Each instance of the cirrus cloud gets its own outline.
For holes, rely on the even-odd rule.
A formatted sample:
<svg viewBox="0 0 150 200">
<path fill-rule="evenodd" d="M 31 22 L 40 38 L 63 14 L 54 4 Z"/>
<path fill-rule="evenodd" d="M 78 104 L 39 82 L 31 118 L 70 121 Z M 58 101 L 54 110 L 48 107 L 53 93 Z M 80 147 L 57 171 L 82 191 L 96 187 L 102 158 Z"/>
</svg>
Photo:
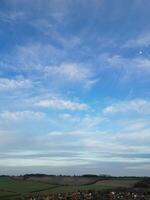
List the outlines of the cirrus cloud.
<svg viewBox="0 0 150 200">
<path fill-rule="evenodd" d="M 87 104 L 74 101 L 62 99 L 61 98 L 53 97 L 53 98 L 41 100 L 35 103 L 34 102 L 34 106 L 45 108 L 51 108 L 63 110 L 86 110 L 88 109 L 88 105 Z"/>
<path fill-rule="evenodd" d="M 4 78 L 0 78 L 0 91 L 8 90 L 12 90 L 24 88 L 28 88 L 32 87 L 32 81 L 28 79 L 14 79 Z"/>
<path fill-rule="evenodd" d="M 91 68 L 87 66 L 81 65 L 83 64 L 73 63 L 63 63 L 57 66 L 48 66 L 45 68 L 45 72 L 46 76 L 54 77 L 55 79 L 60 80 L 58 79 L 63 79 L 63 81 L 67 81 L 72 82 L 77 84 L 78 83 L 82 83 L 85 87 L 90 88 L 98 82 L 100 80 L 97 78 L 95 78 L 96 75 L 94 70 Z"/>
<path fill-rule="evenodd" d="M 132 112 L 146 114 L 150 114 L 150 101 L 141 99 L 133 99 L 135 100 L 123 101 L 119 102 L 106 107 L 107 108 L 104 108 L 103 112 L 106 114 L 124 113 Z"/>
<path fill-rule="evenodd" d="M 44 117 L 45 115 L 44 113 L 40 112 L 38 112 L 26 110 L 27 111 L 13 111 L 15 112 L 11 111 L 4 111 L 0 113 L 0 118 L 6 120 L 15 120 L 30 119 L 40 119 Z"/>
</svg>

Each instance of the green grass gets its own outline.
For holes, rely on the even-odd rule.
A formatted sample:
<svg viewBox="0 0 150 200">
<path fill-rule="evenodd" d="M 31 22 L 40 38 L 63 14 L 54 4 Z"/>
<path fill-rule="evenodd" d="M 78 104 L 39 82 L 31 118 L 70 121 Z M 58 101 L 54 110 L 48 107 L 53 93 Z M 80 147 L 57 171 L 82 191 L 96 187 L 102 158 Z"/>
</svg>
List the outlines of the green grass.
<svg viewBox="0 0 150 200">
<path fill-rule="evenodd" d="M 14 195 L 19 196 L 24 196 L 28 195 L 32 193 L 33 194 L 38 192 L 40 194 L 45 195 L 57 193 L 65 193 L 74 192 L 80 190 L 80 191 L 91 190 L 99 190 L 110 189 L 114 189 L 118 187 L 122 187 L 126 188 L 131 187 L 138 181 L 134 179 L 124 180 L 126 179 L 118 179 L 110 180 L 98 181 L 97 183 L 89 185 L 77 186 L 60 186 L 52 185 L 47 183 L 35 181 L 21 180 L 14 180 L 8 177 L 0 177 L 0 199 L 11 199 L 9 198 L 8 197 L 13 197 Z M 6 197 L 8 198 L 4 198 L 4 197 Z"/>
<path fill-rule="evenodd" d="M 119 180 L 109 180 L 99 181 L 96 183 L 95 184 L 95 185 L 104 186 L 108 186 L 109 185 L 111 187 L 122 187 L 126 188 L 133 187 L 136 182 L 137 184 L 137 180 L 133 179 L 134 180 L 130 179 L 132 180 L 121 180 L 117 179 Z"/>
<path fill-rule="evenodd" d="M 0 177 L 0 198 L 5 197 L 3 196 L 21 195 L 25 195 L 35 191 L 46 190 L 52 187 L 54 187 L 54 185 L 51 185 L 47 183 L 43 183 L 35 181 L 18 180 L 14 180 L 8 177 Z"/>
<path fill-rule="evenodd" d="M 0 190 L 0 197 L 7 196 L 13 196 L 14 194 L 14 192 L 11 192 Z"/>
<path fill-rule="evenodd" d="M 107 186 L 103 186 L 103 187 L 96 185 L 88 185 L 86 186 L 61 186 L 51 189 L 40 192 L 40 194 L 47 195 L 51 193 L 51 194 L 60 193 L 64 193 L 75 192 L 81 190 L 79 191 L 94 190 L 99 190 L 110 189 L 113 187 Z"/>
<path fill-rule="evenodd" d="M 133 179 L 135 180 L 112 180 L 98 181 L 97 183 L 89 185 L 77 186 L 61 186 L 48 190 L 47 190 L 40 192 L 41 194 L 46 195 L 50 194 L 51 193 L 65 193 L 78 191 L 81 190 L 79 191 L 92 190 L 98 190 L 96 191 L 101 190 L 110 189 L 114 189 L 119 187 L 128 188 L 132 187 L 137 181 L 137 180 Z"/>
</svg>

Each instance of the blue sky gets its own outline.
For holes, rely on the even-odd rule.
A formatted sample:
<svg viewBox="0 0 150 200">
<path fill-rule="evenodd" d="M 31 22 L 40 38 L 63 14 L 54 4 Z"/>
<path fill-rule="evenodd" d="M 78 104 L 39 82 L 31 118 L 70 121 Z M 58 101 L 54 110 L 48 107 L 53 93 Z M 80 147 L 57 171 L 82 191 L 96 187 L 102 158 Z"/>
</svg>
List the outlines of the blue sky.
<svg viewBox="0 0 150 200">
<path fill-rule="evenodd" d="M 150 175 L 150 91 L 150 15 L 149 10 L 150 2 L 146 0 L 75 0 L 0 0 L 0 7 L 0 174 L 46 173 L 53 174 L 83 174 L 88 173 L 122 175 Z"/>
</svg>

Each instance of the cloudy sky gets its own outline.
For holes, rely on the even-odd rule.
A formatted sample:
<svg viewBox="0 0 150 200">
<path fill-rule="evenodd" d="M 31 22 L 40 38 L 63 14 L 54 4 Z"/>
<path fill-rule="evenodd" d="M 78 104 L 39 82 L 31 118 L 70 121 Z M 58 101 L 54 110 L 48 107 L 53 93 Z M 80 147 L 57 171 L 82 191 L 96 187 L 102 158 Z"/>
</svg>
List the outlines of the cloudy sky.
<svg viewBox="0 0 150 200">
<path fill-rule="evenodd" d="M 87 173 L 121 175 L 150 175 L 150 56 L 150 0 L 44 0 L 0 0 L 0 174 L 46 173 L 51 174 L 83 174 Z"/>
</svg>

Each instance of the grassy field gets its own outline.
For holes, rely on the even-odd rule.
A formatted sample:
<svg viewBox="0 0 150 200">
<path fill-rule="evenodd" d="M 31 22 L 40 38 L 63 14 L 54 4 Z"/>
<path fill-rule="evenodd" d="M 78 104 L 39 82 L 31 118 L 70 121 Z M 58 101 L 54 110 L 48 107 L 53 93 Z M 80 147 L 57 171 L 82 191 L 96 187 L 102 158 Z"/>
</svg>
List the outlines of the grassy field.
<svg viewBox="0 0 150 200">
<path fill-rule="evenodd" d="M 63 192 L 61 193 L 66 192 L 72 192 L 80 190 L 98 190 L 111 189 L 120 187 L 124 188 L 128 188 L 133 187 L 133 185 L 139 180 L 134 180 L 130 179 L 132 180 L 109 180 L 99 181 L 94 184 L 79 186 L 62 186 L 58 187 L 48 190 L 47 190 L 40 192 L 43 194 L 56 193 Z"/>
<path fill-rule="evenodd" d="M 126 188 L 133 187 L 135 183 L 137 183 L 138 180 L 134 179 L 130 179 L 132 180 L 109 180 L 99 181 L 94 184 L 102 187 L 104 186 L 104 187 L 108 185 L 110 187 L 116 187 L 114 188 L 118 187 L 122 187 Z"/>
<path fill-rule="evenodd" d="M 62 185 L 74 186 L 75 185 L 77 186 L 82 185 L 86 185 L 94 183 L 100 179 L 97 177 L 87 177 L 79 176 L 81 177 L 77 176 L 41 176 L 43 177 L 39 176 L 40 177 L 36 176 L 31 176 L 26 178 L 28 179 L 26 180 L 31 180 L 43 182 L 51 184 Z"/>
<path fill-rule="evenodd" d="M 95 190 L 112 189 L 120 187 L 126 188 L 131 187 L 138 181 L 134 179 L 126 180 L 122 179 L 116 180 L 118 179 L 112 180 L 107 180 L 99 181 L 93 184 L 88 185 L 76 186 L 69 186 L 53 185 L 48 183 L 36 181 L 26 180 L 14 180 L 9 177 L 0 177 L 0 199 L 4 199 L 2 200 L 9 199 L 15 199 L 20 196 L 25 196 L 31 194 L 38 193 L 43 195 L 47 195 L 51 193 L 65 193 L 72 192 L 80 190 Z"/>
<path fill-rule="evenodd" d="M 8 177 L 0 177 L 0 199 L 2 199 L 6 196 L 23 196 L 33 192 L 45 190 L 55 187 L 56 186 L 45 183 L 35 181 L 21 180 L 14 180 Z"/>
</svg>

